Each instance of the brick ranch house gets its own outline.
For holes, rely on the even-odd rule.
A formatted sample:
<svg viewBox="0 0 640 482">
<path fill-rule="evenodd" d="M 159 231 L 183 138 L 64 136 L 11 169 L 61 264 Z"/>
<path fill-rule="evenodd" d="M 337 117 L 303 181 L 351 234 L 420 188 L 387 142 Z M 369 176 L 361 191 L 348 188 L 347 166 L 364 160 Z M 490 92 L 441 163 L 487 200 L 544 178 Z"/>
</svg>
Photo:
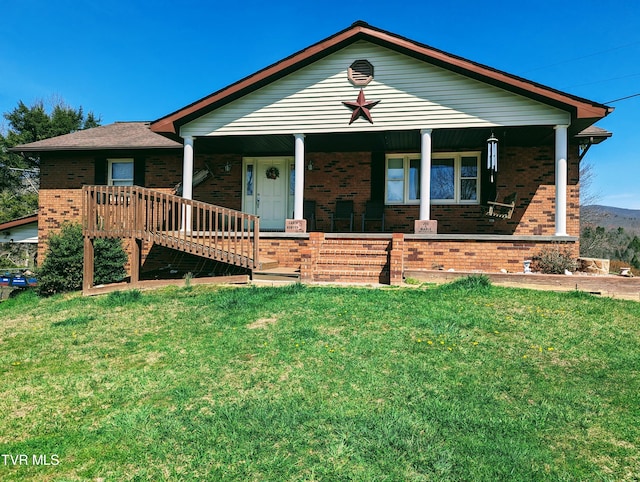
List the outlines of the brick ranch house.
<svg viewBox="0 0 640 482">
<path fill-rule="evenodd" d="M 97 237 L 123 237 L 130 253 L 132 282 L 179 261 L 177 252 L 254 272 L 274 266 L 298 271 L 303 281 L 401 282 L 404 270 L 440 269 L 523 272 L 523 261 L 554 244 L 579 254 L 579 162 L 590 147 L 612 135 L 593 125 L 614 109 L 433 48 L 360 22 L 154 122 L 120 122 L 16 147 L 16 151 L 41 157 L 39 232 L 42 260 L 47 237 L 65 221 L 78 220 L 85 224 L 85 289 L 92 288 L 92 241 Z M 342 219 L 335 215 L 337 205 L 354 213 Z M 507 197 L 508 206 L 490 205 Z"/>
</svg>

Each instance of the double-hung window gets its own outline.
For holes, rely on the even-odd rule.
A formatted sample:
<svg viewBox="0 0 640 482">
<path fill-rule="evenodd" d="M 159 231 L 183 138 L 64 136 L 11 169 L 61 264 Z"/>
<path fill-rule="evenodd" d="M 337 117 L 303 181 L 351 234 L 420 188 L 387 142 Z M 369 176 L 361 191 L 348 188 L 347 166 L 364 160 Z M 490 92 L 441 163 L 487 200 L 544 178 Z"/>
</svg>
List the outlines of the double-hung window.
<svg viewBox="0 0 640 482">
<path fill-rule="evenodd" d="M 415 204 L 419 203 L 420 197 L 420 156 L 416 154 L 412 155 L 388 155 L 386 159 L 386 195 L 385 199 L 387 204 Z"/>
<path fill-rule="evenodd" d="M 431 162 L 430 197 L 433 204 L 478 204 L 480 181 L 479 175 L 480 165 L 480 152 L 461 152 L 459 153 L 433 153 Z M 402 155 L 394 154 L 386 156 L 386 185 L 385 200 L 387 204 L 418 204 L 420 199 L 420 155 Z"/>
<path fill-rule="evenodd" d="M 108 185 L 117 186 L 130 186 L 134 184 L 134 160 L 130 158 L 125 158 L 121 159 L 108 159 Z"/>
<path fill-rule="evenodd" d="M 433 153 L 431 171 L 431 202 L 443 204 L 478 204 L 480 183 L 479 173 L 480 167 L 480 152 L 462 152 L 458 153 Z"/>
</svg>

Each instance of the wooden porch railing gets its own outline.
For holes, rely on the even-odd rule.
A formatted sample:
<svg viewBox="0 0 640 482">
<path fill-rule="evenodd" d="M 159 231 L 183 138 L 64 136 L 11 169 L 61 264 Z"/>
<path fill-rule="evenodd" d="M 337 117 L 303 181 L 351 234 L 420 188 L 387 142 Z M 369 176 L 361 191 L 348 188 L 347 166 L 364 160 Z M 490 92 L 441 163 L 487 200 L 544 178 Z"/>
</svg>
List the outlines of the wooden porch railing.
<svg viewBox="0 0 640 482">
<path fill-rule="evenodd" d="M 258 268 L 259 236 L 259 217 L 238 211 L 136 186 L 83 186 L 83 234 L 86 242 L 97 238 L 114 237 L 148 241 L 174 249 L 226 263 L 251 269 Z"/>
</svg>

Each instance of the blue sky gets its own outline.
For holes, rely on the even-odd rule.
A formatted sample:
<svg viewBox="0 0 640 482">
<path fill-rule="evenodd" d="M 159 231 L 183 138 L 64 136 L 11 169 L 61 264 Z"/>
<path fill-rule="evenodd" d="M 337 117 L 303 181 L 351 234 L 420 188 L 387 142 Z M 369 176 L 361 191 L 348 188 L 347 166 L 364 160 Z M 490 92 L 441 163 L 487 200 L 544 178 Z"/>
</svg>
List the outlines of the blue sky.
<svg viewBox="0 0 640 482">
<path fill-rule="evenodd" d="M 298 2 L 256 1 L 228 2 L 188 0 L 175 1 L 105 0 L 10 0 L 3 5 L 0 26 L 0 112 L 10 112 L 20 100 L 29 105 L 38 99 L 48 103 L 59 100 L 99 115 L 104 125 L 118 120 L 153 120 L 171 112 L 345 28 L 357 19 L 434 47 L 591 100 L 603 103 L 640 93 L 640 3 L 636 0 L 602 0 L 472 1 L 346 1 Z M 640 121 L 640 95 L 610 104 L 617 110 L 597 125 L 613 132 L 612 138 L 590 150 L 586 157 L 595 172 L 592 188 L 601 204 L 640 210 L 640 150 L 636 142 Z"/>
</svg>

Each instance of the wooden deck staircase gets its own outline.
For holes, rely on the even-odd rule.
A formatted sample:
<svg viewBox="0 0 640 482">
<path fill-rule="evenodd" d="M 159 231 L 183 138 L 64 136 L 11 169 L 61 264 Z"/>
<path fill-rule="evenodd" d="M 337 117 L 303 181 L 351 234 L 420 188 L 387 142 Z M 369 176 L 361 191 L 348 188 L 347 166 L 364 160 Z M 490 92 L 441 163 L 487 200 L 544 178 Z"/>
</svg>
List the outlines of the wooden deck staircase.
<svg viewBox="0 0 640 482">
<path fill-rule="evenodd" d="M 136 186 L 83 186 L 84 281 L 83 292 L 93 287 L 94 256 L 93 243 L 96 238 L 115 238 L 130 239 L 132 252 L 131 265 L 131 283 L 136 284 L 139 280 L 143 242 L 150 243 L 250 270 L 261 269 L 269 260 L 262 264 L 259 258 L 259 217 L 238 211 Z"/>
</svg>

